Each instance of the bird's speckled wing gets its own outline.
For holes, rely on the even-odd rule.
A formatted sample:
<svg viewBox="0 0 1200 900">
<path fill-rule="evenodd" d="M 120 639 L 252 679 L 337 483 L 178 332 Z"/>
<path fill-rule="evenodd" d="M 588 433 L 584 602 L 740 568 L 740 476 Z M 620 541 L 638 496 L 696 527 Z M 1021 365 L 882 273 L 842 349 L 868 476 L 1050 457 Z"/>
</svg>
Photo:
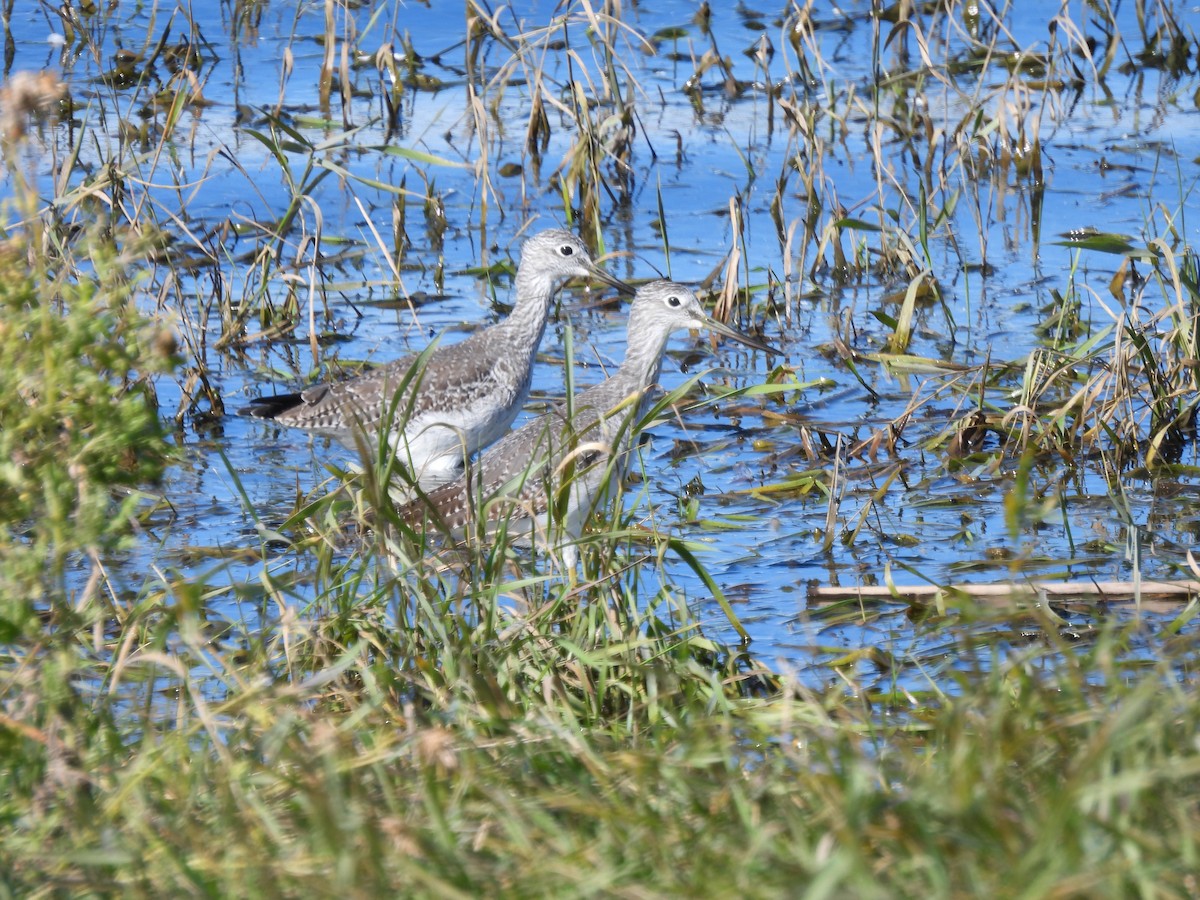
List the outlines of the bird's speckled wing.
<svg viewBox="0 0 1200 900">
<path fill-rule="evenodd" d="M 510 405 L 518 386 L 511 383 L 517 379 L 505 378 L 505 364 L 496 362 L 486 351 L 486 342 L 469 339 L 461 343 L 444 347 L 422 367 L 422 356 L 414 355 L 402 358 L 363 375 L 341 382 L 318 385 L 297 394 L 261 398 L 250 406 L 250 415 L 277 420 L 282 425 L 341 436 L 358 429 L 372 431 L 380 429 L 394 408 L 396 421 L 417 420 L 443 409 L 469 409 L 475 401 L 486 401 L 499 407 Z"/>
</svg>

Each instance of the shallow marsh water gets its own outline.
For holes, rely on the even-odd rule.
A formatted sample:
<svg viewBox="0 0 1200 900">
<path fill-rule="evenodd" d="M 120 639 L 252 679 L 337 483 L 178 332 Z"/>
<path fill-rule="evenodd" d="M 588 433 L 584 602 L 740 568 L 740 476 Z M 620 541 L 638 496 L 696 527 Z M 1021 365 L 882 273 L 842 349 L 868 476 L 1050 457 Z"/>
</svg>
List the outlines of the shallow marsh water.
<svg viewBox="0 0 1200 900">
<path fill-rule="evenodd" d="M 641 457 L 648 482 L 629 491 L 627 506 L 658 530 L 685 536 L 732 601 L 759 655 L 821 680 L 851 652 L 879 650 L 855 660 L 860 680 L 888 689 L 926 690 L 944 667 L 986 666 L 1041 628 L 973 611 L 958 631 L 911 620 L 905 605 L 809 607 L 810 584 L 994 582 L 1029 577 L 1116 580 L 1143 577 L 1174 577 L 1200 532 L 1196 444 L 1185 439 L 1171 468 L 1152 471 L 1113 457 L 1038 465 L 1028 477 L 992 434 L 979 451 L 954 460 L 934 438 L 976 407 L 969 391 L 941 390 L 962 366 L 1013 364 L 1016 371 L 1070 327 L 1081 342 L 1137 311 L 1145 320 L 1176 299 L 1152 280 L 1118 299 L 1108 289 L 1126 257 L 1061 243 L 1084 228 L 1194 247 L 1200 128 L 1195 61 L 1175 72 L 1121 55 L 1103 77 L 1051 90 L 1042 83 L 1071 73 L 1034 71 L 1011 87 L 1005 66 L 965 67 L 941 81 L 921 66 L 920 52 L 862 3 L 811 6 L 812 46 L 788 41 L 797 13 L 791 5 L 714 6 L 708 34 L 688 2 L 625 5 L 612 78 L 636 113 L 629 147 L 577 181 L 569 180 L 579 135 L 565 111 L 547 108 L 548 141 L 537 159 L 526 150 L 532 82 L 569 110 L 571 79 L 602 95 L 608 61 L 588 32 L 587 6 L 526 1 L 500 11 L 496 28 L 542 45 L 516 62 L 505 39 L 481 40 L 477 80 L 468 77 L 464 9 L 456 4 L 369 5 L 337 12 L 336 33 L 356 35 L 348 59 L 350 102 L 321 92 L 324 10 L 306 5 L 224 3 L 183 12 L 157 5 L 122 6 L 81 22 L 86 38 L 58 47 L 62 24 L 31 3 L 13 12 L 6 70 L 60 66 L 76 102 L 75 119 L 43 137 L 59 160 L 75 140 L 82 148 L 73 184 L 96 178 L 108 158 L 121 157 L 132 196 L 169 232 L 184 232 L 173 285 L 159 294 L 170 265 L 147 275 L 145 305 L 163 307 L 204 351 L 202 362 L 225 411 L 198 402 L 179 431 L 188 455 L 163 488 L 171 502 L 114 572 L 135 593 L 145 579 L 200 576 L 238 589 L 213 595 L 210 616 L 259 628 L 261 563 L 238 556 L 261 546 L 254 521 L 278 526 L 302 496 L 332 487 L 326 464 L 352 461 L 337 445 L 228 414 L 257 394 L 291 389 L 357 361 L 385 361 L 423 347 L 435 334 L 451 341 L 503 313 L 508 284 L 490 285 L 478 267 L 516 258 L 521 234 L 583 215 L 621 277 L 724 283 L 735 250 L 741 324 L 754 320 L 786 354 L 782 362 L 681 335 L 662 379 L 668 389 L 702 370 L 713 399 L 655 427 Z M 565 331 L 572 329 L 579 384 L 595 379 L 624 352 L 624 319 L 619 308 L 587 309 L 596 298 L 568 289 L 548 330 L 535 376 L 535 400 L 562 395 Z M 167 113 L 150 102 L 167 73 L 135 66 L 132 79 L 113 79 L 119 47 L 149 55 L 170 25 L 172 42 L 191 32 L 206 104 L 185 108 L 169 140 L 158 140 Z M 910 278 L 890 254 L 919 244 L 918 198 L 926 165 L 945 174 L 928 229 L 928 262 L 943 298 L 918 304 L 909 356 L 882 356 Z M 397 128 L 389 134 L 383 119 L 390 75 L 354 56 L 407 36 L 422 62 L 411 86 L 397 88 Z M 980 148 L 1038 138 L 1040 176 L 1018 164 L 965 165 L 949 145 L 977 115 Z M 1152 654 L 1175 609 L 1063 607 L 1063 633 L 1083 640 L 1098 615 L 1141 616 L 1145 628 L 1131 655 Z M 255 315 L 225 346 L 227 314 L 244 303 L 281 308 L 292 290 L 302 312 L 297 330 L 281 340 L 255 336 L 273 323 Z M 1067 31 L 1035 13 L 1009 16 L 1000 46 L 1040 53 Z M 668 559 L 665 579 L 684 592 L 720 638 L 732 637 L 703 585 L 686 566 Z M 307 195 L 276 267 L 255 261 L 296 192 Z M 937 53 L 970 60 L 970 23 L 948 18 Z M 902 422 L 897 441 L 833 462 L 834 446 L 849 447 Z M 1010 527 L 1011 499 L 1029 476 L 1039 509 Z M 796 389 L 724 402 L 716 394 L 770 380 Z M 1021 405 L 1019 378 L 987 394 L 1002 413 Z M 826 543 L 829 497 L 799 476 L 810 469 L 836 496 L 835 537 Z M 266 561 L 276 575 L 312 564 L 286 551 Z M 601 143 L 612 137 L 611 103 L 592 107 Z M 1122 33 L 1138 32 L 1133 3 L 1115 8 Z M 818 134 L 820 141 L 797 138 L 786 104 Z M 403 222 L 399 285 L 386 262 Z M 184 399 L 176 384 L 158 387 L 166 414 Z M 912 115 L 911 140 L 877 124 Z M 576 208 L 594 190 L 595 214 L 563 205 L 562 179 Z M 177 266 L 203 245 L 217 264 Z M 320 236 L 324 255 L 317 266 L 302 236 Z M 321 350 L 314 357 L 307 318 L 310 301 Z M 1178 3 L 1178 22 L 1194 28 L 1195 9 Z M 816 203 L 818 226 L 808 239 L 802 223 Z M 714 48 L 727 65 L 697 65 Z M 1089 19 L 1074 24 L 1092 38 L 1100 27 Z M 754 83 L 783 84 L 775 100 Z M 804 171 L 818 173 L 812 194 L 802 184 Z M 483 112 L 469 112 L 473 85 Z M 294 134 L 272 126 L 271 109 Z"/>
</svg>

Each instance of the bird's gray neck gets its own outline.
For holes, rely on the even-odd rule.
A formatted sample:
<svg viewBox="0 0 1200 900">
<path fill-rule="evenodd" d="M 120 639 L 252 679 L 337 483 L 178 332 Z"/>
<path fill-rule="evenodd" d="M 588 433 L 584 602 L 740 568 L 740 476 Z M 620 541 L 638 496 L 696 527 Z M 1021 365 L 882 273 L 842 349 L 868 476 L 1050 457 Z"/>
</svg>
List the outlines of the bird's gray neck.
<svg viewBox="0 0 1200 900">
<path fill-rule="evenodd" d="M 528 267 L 518 270 L 515 283 L 517 303 L 504 324 L 509 329 L 527 339 L 533 344 L 538 344 L 545 329 L 550 304 L 559 285 L 554 278 L 528 271 Z"/>
<path fill-rule="evenodd" d="M 639 390 L 644 390 L 657 382 L 660 377 L 666 345 L 672 329 L 654 323 L 642 321 L 635 311 L 629 320 L 626 355 L 617 375 L 623 381 L 629 393 Z"/>
</svg>

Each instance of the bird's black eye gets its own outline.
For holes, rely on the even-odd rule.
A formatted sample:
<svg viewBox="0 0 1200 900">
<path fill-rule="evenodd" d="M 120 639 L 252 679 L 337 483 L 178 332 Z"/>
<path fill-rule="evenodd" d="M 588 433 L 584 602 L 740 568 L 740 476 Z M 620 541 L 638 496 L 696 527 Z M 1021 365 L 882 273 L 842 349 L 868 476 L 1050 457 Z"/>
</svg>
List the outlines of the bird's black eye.
<svg viewBox="0 0 1200 900">
<path fill-rule="evenodd" d="M 678 308 L 681 304 L 681 299 L 677 296 L 673 295 L 667 298 L 667 304 L 673 308 Z"/>
<path fill-rule="evenodd" d="M 566 245 L 561 245 L 560 252 L 562 256 L 567 257 L 574 255 L 575 250 L 573 246 L 568 244 Z"/>
</svg>

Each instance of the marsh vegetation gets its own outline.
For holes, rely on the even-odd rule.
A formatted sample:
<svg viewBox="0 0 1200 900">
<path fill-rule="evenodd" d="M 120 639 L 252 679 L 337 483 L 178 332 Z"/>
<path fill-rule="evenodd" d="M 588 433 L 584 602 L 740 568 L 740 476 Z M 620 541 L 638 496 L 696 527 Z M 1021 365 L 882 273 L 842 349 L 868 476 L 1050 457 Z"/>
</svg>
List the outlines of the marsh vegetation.
<svg viewBox="0 0 1200 900">
<path fill-rule="evenodd" d="M 0 104 L 0 824 L 0 891 L 13 895 L 608 894 L 1194 896 L 1200 809 L 1195 598 L 1151 596 L 1144 581 L 1196 581 L 1199 277 L 1195 218 L 1200 50 L 1191 9 L 1166 0 L 1076 4 L 1038 13 L 965 2 L 721 3 L 311 4 L 226 0 L 205 11 L 157 4 L 32 6 L 1 1 L 5 47 Z M 571 226 L 626 281 L 665 277 L 693 285 L 714 315 L 785 349 L 783 360 L 691 338 L 677 340 L 622 498 L 593 523 L 571 574 L 551 555 L 487 538 L 452 548 L 395 515 L 387 446 L 356 452 L 229 414 L 254 396 L 346 376 L 478 327 L 504 313 L 521 237 L 548 226 Z M 533 409 L 597 380 L 623 355 L 623 306 L 565 290 L 537 359 Z M 983 597 L 955 586 L 1119 581 L 1124 593 Z"/>
</svg>

